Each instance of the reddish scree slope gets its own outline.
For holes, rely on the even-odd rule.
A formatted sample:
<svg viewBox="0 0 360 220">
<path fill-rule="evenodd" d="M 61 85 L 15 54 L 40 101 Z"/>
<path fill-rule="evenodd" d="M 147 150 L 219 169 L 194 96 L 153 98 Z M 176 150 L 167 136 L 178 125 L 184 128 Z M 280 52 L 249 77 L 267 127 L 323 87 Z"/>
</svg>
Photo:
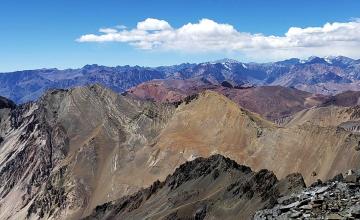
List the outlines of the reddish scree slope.
<svg viewBox="0 0 360 220">
<path fill-rule="evenodd" d="M 238 104 L 242 107 L 248 109 L 249 111 L 257 113 L 270 120 L 274 120 L 289 116 L 299 111 L 324 103 L 329 97 L 322 95 L 317 95 L 291 88 L 275 86 L 247 87 L 249 88 L 234 87 L 227 83 L 223 83 L 223 85 L 214 85 L 204 81 L 195 79 L 191 80 L 179 80 L 174 79 L 170 80 L 155 80 L 144 83 L 132 88 L 127 92 L 131 96 L 136 97 L 141 99 L 152 100 L 159 102 L 176 102 L 183 99 L 187 96 L 206 90 L 212 90 L 224 95 Z"/>
</svg>

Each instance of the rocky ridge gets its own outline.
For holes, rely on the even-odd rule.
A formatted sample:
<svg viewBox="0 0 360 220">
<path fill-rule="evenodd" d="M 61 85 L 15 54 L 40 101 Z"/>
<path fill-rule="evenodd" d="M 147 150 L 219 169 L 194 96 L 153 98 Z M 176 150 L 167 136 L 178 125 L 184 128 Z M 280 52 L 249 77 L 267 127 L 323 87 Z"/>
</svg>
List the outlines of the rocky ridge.
<svg viewBox="0 0 360 220">
<path fill-rule="evenodd" d="M 41 218 L 52 219 L 78 219 L 89 209 L 118 195 L 123 195 L 136 190 L 143 184 L 137 185 L 131 180 L 119 176 L 127 176 L 126 170 L 134 170 L 126 166 L 127 161 L 132 161 L 135 150 L 150 143 L 172 112 L 173 106 L 160 105 L 128 99 L 100 86 L 96 85 L 68 90 L 53 90 L 48 92 L 37 102 L 27 103 L 7 112 L 1 120 L 0 167 L 0 219 L 36 219 Z M 92 120 L 82 120 L 86 118 Z M 122 182 L 122 186 L 117 185 Z"/>
<path fill-rule="evenodd" d="M 292 191 L 300 191 L 305 185 L 300 174 L 293 174 L 284 179 L 279 181 L 273 173 L 267 170 L 262 170 L 255 172 L 248 167 L 240 165 L 233 161 L 220 155 L 214 155 L 208 158 L 196 158 L 195 160 L 184 163 L 178 168 L 162 182 L 157 181 L 149 187 L 134 194 L 96 207 L 93 213 L 84 219 L 195 219 L 211 219 L 215 218 L 230 219 L 250 219 L 256 210 L 268 207 L 272 207 L 279 195 L 286 195 Z"/>
</svg>

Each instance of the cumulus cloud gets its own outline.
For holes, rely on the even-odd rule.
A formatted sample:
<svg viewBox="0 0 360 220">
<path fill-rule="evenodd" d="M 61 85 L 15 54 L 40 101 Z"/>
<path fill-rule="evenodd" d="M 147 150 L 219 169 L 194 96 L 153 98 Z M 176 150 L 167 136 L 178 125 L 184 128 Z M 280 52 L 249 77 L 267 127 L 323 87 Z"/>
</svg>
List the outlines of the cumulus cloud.
<svg viewBox="0 0 360 220">
<path fill-rule="evenodd" d="M 109 34 L 118 32 L 116 31 L 118 30 L 111 28 L 101 28 L 100 27 L 99 32 Z"/>
<path fill-rule="evenodd" d="M 99 30 L 100 34 L 86 34 L 77 39 L 78 42 L 118 42 L 127 43 L 137 48 L 147 50 L 169 50 L 191 52 L 239 52 L 251 57 L 262 56 L 271 59 L 285 58 L 294 56 L 299 57 L 313 55 L 345 55 L 355 57 L 360 57 L 360 19 L 347 22 L 342 22 L 327 23 L 320 27 L 290 27 L 287 32 L 280 36 L 266 35 L 259 33 L 248 33 L 235 29 L 232 25 L 228 24 L 218 23 L 209 19 L 202 19 L 197 23 L 188 23 L 178 28 L 174 28 L 166 21 L 153 18 L 149 18 L 138 23 L 135 29 L 123 29 L 103 28 Z"/>
<path fill-rule="evenodd" d="M 124 25 L 116 25 L 115 28 L 120 29 L 125 29 L 128 28 Z"/>
<path fill-rule="evenodd" d="M 138 21 L 137 28 L 139 30 L 143 30 L 147 31 L 156 30 L 162 30 L 171 29 L 171 27 L 168 22 L 164 21 L 165 20 L 160 20 L 152 18 L 147 18 L 146 20 L 139 22 Z"/>
</svg>

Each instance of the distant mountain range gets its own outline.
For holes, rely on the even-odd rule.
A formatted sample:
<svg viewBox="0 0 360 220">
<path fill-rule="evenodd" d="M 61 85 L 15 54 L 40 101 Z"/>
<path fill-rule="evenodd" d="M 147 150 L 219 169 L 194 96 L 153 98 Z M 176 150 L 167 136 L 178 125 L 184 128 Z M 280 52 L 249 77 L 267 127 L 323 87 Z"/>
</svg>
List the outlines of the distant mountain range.
<svg viewBox="0 0 360 220">
<path fill-rule="evenodd" d="M 224 81 L 228 81 L 234 85 L 242 86 L 251 85 L 278 85 L 288 87 L 293 87 L 302 90 L 314 93 L 329 94 L 336 94 L 348 90 L 360 90 L 360 60 L 356 60 L 346 57 L 339 56 L 335 57 L 311 57 L 305 60 L 295 58 L 277 62 L 267 63 L 243 63 L 235 60 L 225 59 L 217 61 L 197 64 L 185 64 L 170 66 L 155 67 L 125 66 L 110 67 L 95 65 L 87 65 L 79 69 L 67 69 L 63 70 L 53 69 L 28 70 L 5 73 L 0 73 L 0 95 L 9 98 L 17 103 L 22 103 L 37 99 L 47 90 L 51 88 L 70 88 L 76 86 L 99 83 L 117 92 L 123 92 L 132 87 L 144 82 L 155 79 L 201 79 L 213 84 L 220 84 Z"/>
</svg>

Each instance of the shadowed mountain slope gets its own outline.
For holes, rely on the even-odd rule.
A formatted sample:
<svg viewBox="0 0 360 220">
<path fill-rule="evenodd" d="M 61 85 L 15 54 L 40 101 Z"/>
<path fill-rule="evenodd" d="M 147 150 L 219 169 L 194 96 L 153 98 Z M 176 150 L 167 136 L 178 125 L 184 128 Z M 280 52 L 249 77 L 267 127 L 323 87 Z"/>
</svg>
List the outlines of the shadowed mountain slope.
<svg viewBox="0 0 360 220">
<path fill-rule="evenodd" d="M 359 100 L 360 98 L 360 92 L 358 91 L 345 91 L 345 92 L 337 94 L 328 98 L 323 104 L 323 106 L 334 105 L 347 107 L 351 106 L 355 106 L 360 104 Z"/>
<path fill-rule="evenodd" d="M 4 108 L 12 109 L 16 107 L 16 104 L 10 100 L 0 96 L 0 109 L 6 109 Z"/>
</svg>

